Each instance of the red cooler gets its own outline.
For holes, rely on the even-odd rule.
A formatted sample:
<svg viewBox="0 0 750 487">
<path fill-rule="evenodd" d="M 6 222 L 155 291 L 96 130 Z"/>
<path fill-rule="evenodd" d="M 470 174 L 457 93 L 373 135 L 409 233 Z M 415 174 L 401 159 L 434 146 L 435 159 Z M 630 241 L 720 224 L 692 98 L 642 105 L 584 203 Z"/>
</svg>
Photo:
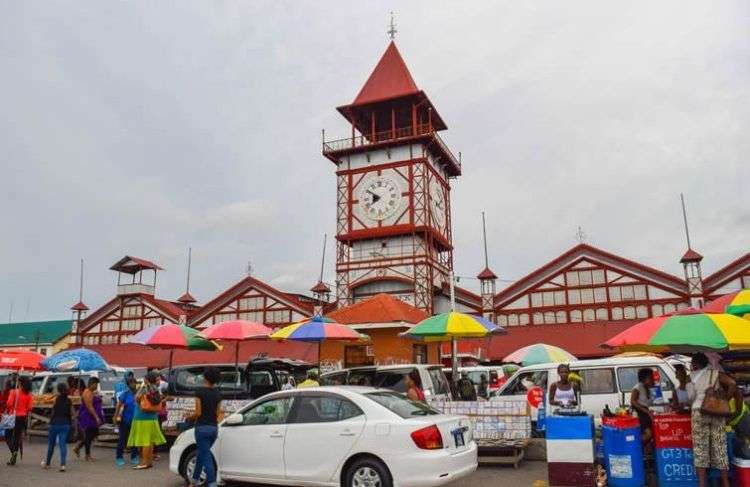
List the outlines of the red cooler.
<svg viewBox="0 0 750 487">
<path fill-rule="evenodd" d="M 735 475 L 734 477 L 735 485 L 738 487 L 750 487 L 750 460 L 735 457 L 733 461 L 733 466 Z"/>
</svg>

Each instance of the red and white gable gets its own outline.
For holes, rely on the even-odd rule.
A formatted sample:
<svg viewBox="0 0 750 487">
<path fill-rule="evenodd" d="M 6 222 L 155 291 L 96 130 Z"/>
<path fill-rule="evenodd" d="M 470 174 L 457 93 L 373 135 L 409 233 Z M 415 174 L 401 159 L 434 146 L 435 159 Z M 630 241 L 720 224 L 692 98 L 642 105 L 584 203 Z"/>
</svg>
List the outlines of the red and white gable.
<svg viewBox="0 0 750 487">
<path fill-rule="evenodd" d="M 275 328 L 301 320 L 310 316 L 313 312 L 313 304 L 301 301 L 298 297 L 280 291 L 252 277 L 246 277 L 205 305 L 189 319 L 189 325 L 198 328 L 204 328 L 213 324 L 238 319 L 256 322 Z"/>
<path fill-rule="evenodd" d="M 127 343 L 127 336 L 135 334 L 143 329 L 169 322 L 173 323 L 186 322 L 186 312 L 174 303 L 158 299 L 146 294 L 137 294 L 116 297 L 111 300 L 92 313 L 79 324 L 79 343 L 85 346 Z"/>
<path fill-rule="evenodd" d="M 703 288 L 705 297 L 710 300 L 722 295 L 744 289 L 750 288 L 750 252 L 746 254 L 710 275 L 704 278 Z"/>
<path fill-rule="evenodd" d="M 689 301 L 684 280 L 677 277 L 601 250 L 586 244 L 580 244 L 497 294 L 495 300 L 495 310 L 499 324 L 512 327 L 530 325 L 617 321 L 643 319 L 671 312 L 687 307 Z"/>
</svg>

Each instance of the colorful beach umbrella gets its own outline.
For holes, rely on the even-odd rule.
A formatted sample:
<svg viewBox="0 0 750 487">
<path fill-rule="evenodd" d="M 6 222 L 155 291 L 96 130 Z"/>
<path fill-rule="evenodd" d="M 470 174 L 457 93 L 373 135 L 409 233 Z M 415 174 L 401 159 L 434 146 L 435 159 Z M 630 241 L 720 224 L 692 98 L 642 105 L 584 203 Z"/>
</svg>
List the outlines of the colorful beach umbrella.
<svg viewBox="0 0 750 487">
<path fill-rule="evenodd" d="M 170 350 L 169 359 L 169 368 L 171 372 L 173 358 L 173 353 L 175 349 L 180 349 L 210 351 L 220 350 L 222 348 L 218 344 L 201 336 L 199 331 L 187 326 L 167 323 L 162 325 L 147 328 L 128 338 L 128 342 L 155 348 Z"/>
<path fill-rule="evenodd" d="M 79 349 L 65 350 L 57 353 L 45 359 L 42 363 L 46 370 L 57 372 L 79 372 L 102 371 L 108 370 L 111 368 L 99 353 L 85 348 L 77 348 Z"/>
<path fill-rule="evenodd" d="M 503 362 L 509 362 L 520 363 L 524 366 L 534 365 L 544 363 L 566 363 L 577 359 L 575 356 L 563 349 L 552 345 L 541 343 L 537 343 L 519 349 L 504 357 Z"/>
<path fill-rule="evenodd" d="M 215 324 L 208 327 L 201 332 L 200 335 L 211 340 L 235 341 L 235 366 L 239 374 L 239 343 L 243 341 L 267 339 L 272 332 L 271 329 L 262 324 L 243 320 L 234 320 Z"/>
<path fill-rule="evenodd" d="M 271 334 L 270 338 L 276 340 L 288 340 L 305 342 L 318 344 L 318 359 L 320 364 L 321 358 L 321 346 L 322 342 L 331 340 L 336 341 L 363 342 L 369 341 L 369 337 L 358 332 L 349 326 L 337 323 L 330 319 L 315 315 L 309 319 L 289 325 Z"/>
<path fill-rule="evenodd" d="M 0 369 L 23 370 L 35 371 L 44 370 L 42 363 L 46 357 L 39 353 L 26 349 L 7 349 L 3 350 L 0 350 Z"/>
<path fill-rule="evenodd" d="M 270 335 L 270 339 L 281 340 L 288 340 L 319 343 L 325 341 L 331 340 L 352 341 L 362 341 L 363 335 L 347 325 L 340 324 L 319 316 L 316 316 L 310 319 L 292 324 L 282 328 Z"/>
<path fill-rule="evenodd" d="M 713 350 L 718 351 L 750 348 L 750 326 L 747 320 L 728 314 L 715 314 L 692 311 L 684 311 L 675 314 L 651 318 L 635 325 L 615 336 L 601 346 L 608 348 L 615 348 L 626 351 L 631 350 L 638 350 L 658 352 L 689 353 L 704 350 Z"/>
<path fill-rule="evenodd" d="M 474 338 L 481 338 L 493 334 L 505 334 L 505 329 L 490 321 L 485 318 L 458 312 L 450 312 L 431 316 L 400 335 L 431 342 L 436 341 L 449 341 L 453 339 Z"/>
<path fill-rule="evenodd" d="M 708 304 L 701 311 L 708 313 L 726 313 L 745 318 L 750 320 L 750 289 L 744 289 L 739 291 L 721 296 Z"/>
</svg>

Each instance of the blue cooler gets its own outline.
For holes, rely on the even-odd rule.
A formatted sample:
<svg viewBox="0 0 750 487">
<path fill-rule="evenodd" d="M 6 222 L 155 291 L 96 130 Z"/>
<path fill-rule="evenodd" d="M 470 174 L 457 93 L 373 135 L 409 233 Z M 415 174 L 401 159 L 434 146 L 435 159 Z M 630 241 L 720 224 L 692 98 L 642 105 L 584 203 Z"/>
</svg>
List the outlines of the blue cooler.
<svg viewBox="0 0 750 487">
<path fill-rule="evenodd" d="M 603 418 L 602 433 L 604 453 L 604 463 L 607 473 L 608 485 L 612 487 L 642 487 L 645 483 L 645 475 L 640 427 L 638 419 L 631 416 Z"/>
</svg>

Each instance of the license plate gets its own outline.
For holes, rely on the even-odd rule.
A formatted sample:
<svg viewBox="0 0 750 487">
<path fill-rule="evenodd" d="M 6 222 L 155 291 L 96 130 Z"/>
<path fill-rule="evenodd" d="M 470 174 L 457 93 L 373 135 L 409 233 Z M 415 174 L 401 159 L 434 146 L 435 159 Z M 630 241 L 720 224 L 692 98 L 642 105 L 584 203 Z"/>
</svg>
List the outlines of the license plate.
<svg viewBox="0 0 750 487">
<path fill-rule="evenodd" d="M 451 432 L 453 436 L 456 448 L 460 447 L 465 446 L 465 440 L 464 435 L 465 429 L 463 428 L 458 428 L 451 431 Z"/>
</svg>

